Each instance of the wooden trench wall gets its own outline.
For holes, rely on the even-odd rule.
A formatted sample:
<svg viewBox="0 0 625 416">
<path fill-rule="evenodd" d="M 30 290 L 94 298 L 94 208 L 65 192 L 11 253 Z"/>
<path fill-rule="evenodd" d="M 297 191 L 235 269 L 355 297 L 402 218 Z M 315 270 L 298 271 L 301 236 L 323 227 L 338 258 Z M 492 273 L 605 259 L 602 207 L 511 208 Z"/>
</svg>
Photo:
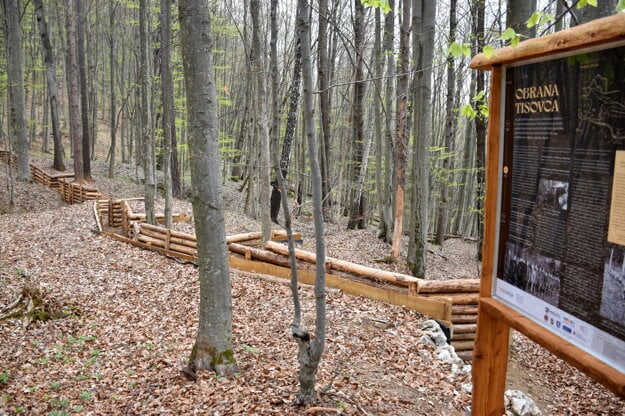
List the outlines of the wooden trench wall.
<svg viewBox="0 0 625 416">
<path fill-rule="evenodd" d="M 74 175 L 70 173 L 50 174 L 34 164 L 30 164 L 31 176 L 34 182 L 48 187 L 55 190 L 60 194 L 63 201 L 70 204 L 79 203 L 86 201 L 106 198 L 106 196 L 93 187 L 86 185 L 73 182 Z M 17 164 L 17 158 L 15 154 L 11 154 L 5 150 L 0 150 L 0 159 L 8 164 L 10 162 L 12 167 L 16 170 Z"/>
<path fill-rule="evenodd" d="M 347 293 L 402 306 L 445 323 L 451 330 L 451 343 L 460 357 L 466 360 L 472 359 L 477 322 L 479 279 L 465 279 L 442 281 L 433 281 L 418 279 L 412 276 L 372 268 L 329 257 L 326 261 L 326 286 L 337 288 Z M 65 202 L 72 204 L 92 200 L 95 220 L 100 233 L 111 238 L 182 260 L 197 262 L 197 248 L 195 235 L 145 223 L 145 214 L 133 212 L 131 205 L 133 201 L 142 201 L 142 198 L 126 199 L 110 199 L 95 188 L 71 182 L 73 174 L 52 175 L 31 163 L 31 173 L 34 182 L 57 190 Z M 271 241 L 260 247 L 261 232 L 253 232 L 227 236 L 230 266 L 237 269 L 290 279 L 291 273 L 286 245 L 278 243 L 287 239 L 284 231 L 273 231 Z M 298 249 L 295 254 L 298 260 L 298 279 L 305 284 L 314 284 L 316 260 L 314 253 Z M 185 213 L 173 214 L 173 222 L 187 222 L 192 219 Z M 0 157 L 5 163 L 9 161 L 9 152 L 0 150 Z M 10 161 L 15 168 L 17 159 L 13 154 Z M 162 222 L 164 215 L 157 215 L 157 223 Z M 295 235 L 296 239 L 301 240 L 301 235 Z"/>
<path fill-rule="evenodd" d="M 401 274 L 363 266 L 329 257 L 326 261 L 326 279 L 328 287 L 338 288 L 345 292 L 406 307 L 442 321 L 452 327 L 451 343 L 460 357 L 469 361 L 472 357 L 477 321 L 477 308 L 479 288 L 479 279 L 463 279 L 444 281 L 428 281 Z M 101 232 L 113 238 L 147 249 L 192 262 L 197 261 L 197 248 L 195 235 L 145 223 L 145 215 L 133 213 L 128 199 L 104 199 L 94 202 L 94 214 Z M 260 247 L 261 232 L 253 232 L 228 236 L 227 241 L 231 267 L 288 279 L 291 275 L 287 247 L 279 242 L 287 239 L 284 231 L 273 231 L 271 241 Z M 298 276 L 301 283 L 314 284 L 316 261 L 314 253 L 296 249 L 296 257 L 298 261 Z M 183 213 L 174 214 L 174 221 L 190 221 L 189 217 Z M 392 285 L 394 290 L 384 289 L 374 286 L 374 282 Z M 294 239 L 302 239 L 297 234 Z"/>
</svg>

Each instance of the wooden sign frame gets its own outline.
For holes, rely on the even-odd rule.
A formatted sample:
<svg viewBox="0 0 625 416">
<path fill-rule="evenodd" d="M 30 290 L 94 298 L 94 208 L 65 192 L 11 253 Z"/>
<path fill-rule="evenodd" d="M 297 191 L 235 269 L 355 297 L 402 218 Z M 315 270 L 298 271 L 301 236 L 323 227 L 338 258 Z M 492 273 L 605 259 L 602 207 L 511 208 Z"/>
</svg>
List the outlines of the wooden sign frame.
<svg viewBox="0 0 625 416">
<path fill-rule="evenodd" d="M 557 54 L 610 44 L 625 40 L 625 14 L 619 14 L 549 35 L 525 41 L 514 47 L 508 47 L 498 50 L 493 56 L 477 55 L 471 62 L 471 68 L 491 71 L 488 136 L 487 140 L 485 213 L 483 259 L 477 331 L 473 362 L 472 415 L 502 415 L 504 411 L 504 400 L 509 344 L 509 329 L 513 328 L 594 379 L 620 397 L 625 399 L 625 374 L 612 367 L 492 296 L 498 244 L 500 191 L 502 127 L 505 116 L 502 112 L 504 108 L 502 82 L 505 66 L 518 62 L 547 60 Z"/>
</svg>

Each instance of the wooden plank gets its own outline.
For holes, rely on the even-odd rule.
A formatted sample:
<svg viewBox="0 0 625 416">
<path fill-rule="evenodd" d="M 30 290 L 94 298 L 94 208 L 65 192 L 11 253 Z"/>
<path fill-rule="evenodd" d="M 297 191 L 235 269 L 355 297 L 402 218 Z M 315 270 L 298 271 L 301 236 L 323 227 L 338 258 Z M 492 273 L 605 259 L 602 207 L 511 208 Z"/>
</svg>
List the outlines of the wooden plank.
<svg viewBox="0 0 625 416">
<path fill-rule="evenodd" d="M 586 352 L 523 315 L 491 298 L 480 300 L 480 314 L 483 311 L 520 332 L 532 340 L 550 351 L 557 356 L 585 373 L 606 387 L 619 397 L 625 398 L 625 375 L 592 355 Z M 482 324 L 481 319 L 477 332 Z"/>
<path fill-rule="evenodd" d="M 494 317 L 480 308 L 480 318 L 476 334 L 475 345 L 473 349 L 472 376 L 473 387 L 471 408 L 473 416 L 500 416 L 504 414 L 504 394 L 506 383 L 506 377 L 508 357 L 509 327 L 506 323 Z"/>
<path fill-rule="evenodd" d="M 433 318 L 449 321 L 451 309 L 451 303 L 419 297 L 415 297 L 395 292 L 377 288 L 362 283 L 354 282 L 334 275 L 326 274 L 326 283 L 327 287 L 336 288 L 341 290 L 346 293 L 405 307 L 409 309 Z M 246 259 L 230 255 L 230 265 L 235 268 L 246 271 L 271 275 L 283 278 L 289 279 L 291 274 L 290 269 L 283 267 L 263 262 Z M 311 270 L 302 270 L 298 269 L 298 281 L 308 284 L 314 284 L 315 278 L 315 272 Z"/>
<path fill-rule="evenodd" d="M 487 57 L 483 54 L 476 55 L 470 63 L 472 69 L 489 69 L 498 65 L 536 58 L 550 54 L 569 51 L 581 47 L 588 47 L 617 41 L 625 39 L 625 15 L 620 13 L 609 17 L 594 20 L 585 24 L 538 38 L 531 39 L 521 42 L 515 47 L 510 46 L 497 50 L 493 56 Z M 491 107 L 491 116 L 493 112 L 496 107 Z"/>
</svg>

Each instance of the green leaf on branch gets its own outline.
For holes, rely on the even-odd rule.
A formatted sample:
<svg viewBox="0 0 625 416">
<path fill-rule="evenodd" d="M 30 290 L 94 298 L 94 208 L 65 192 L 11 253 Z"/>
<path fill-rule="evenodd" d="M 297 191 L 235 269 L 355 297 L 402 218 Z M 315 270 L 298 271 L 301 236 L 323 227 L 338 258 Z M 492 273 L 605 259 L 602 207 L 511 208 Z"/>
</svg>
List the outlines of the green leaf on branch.
<svg viewBox="0 0 625 416">
<path fill-rule="evenodd" d="M 508 28 L 500 35 L 500 39 L 504 41 L 509 41 L 512 47 L 516 47 L 520 41 L 522 36 L 522 35 L 518 33 L 512 28 Z"/>
<path fill-rule="evenodd" d="M 541 26 L 555 21 L 554 15 L 540 11 L 535 11 L 526 23 L 527 28 L 531 28 L 537 26 Z"/>
<path fill-rule="evenodd" d="M 470 49 L 468 45 L 466 44 L 462 44 L 453 42 L 448 48 L 447 53 L 447 54 L 452 56 L 454 57 L 458 57 L 462 55 L 466 56 L 470 56 Z"/>
<path fill-rule="evenodd" d="M 482 51 L 482 52 L 488 60 L 489 59 L 495 55 L 496 51 L 496 50 L 493 46 L 489 45 L 485 45 Z"/>
<path fill-rule="evenodd" d="M 380 8 L 383 13 L 389 13 L 391 10 L 391 8 L 388 0 L 362 0 L 362 4 L 373 8 Z"/>
<path fill-rule="evenodd" d="M 465 105 L 460 108 L 460 114 L 464 117 L 466 117 L 470 119 L 474 119 L 476 117 L 477 113 L 474 109 L 472 105 L 468 104 Z"/>
</svg>

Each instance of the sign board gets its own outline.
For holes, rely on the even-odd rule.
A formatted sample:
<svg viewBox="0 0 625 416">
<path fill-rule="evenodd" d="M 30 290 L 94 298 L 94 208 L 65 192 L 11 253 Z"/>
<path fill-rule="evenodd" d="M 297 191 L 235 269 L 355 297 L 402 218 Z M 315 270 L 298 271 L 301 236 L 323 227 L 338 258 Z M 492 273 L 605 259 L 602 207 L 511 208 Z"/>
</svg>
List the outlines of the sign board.
<svg viewBox="0 0 625 416">
<path fill-rule="evenodd" d="M 473 58 L 471 68 L 491 71 L 484 210 L 484 244 L 477 330 L 473 360 L 472 415 L 503 415 L 510 336 L 508 331 L 513 328 L 604 385 L 619 397 L 625 398 L 625 14 L 618 14 L 563 31 L 522 42 L 517 47 L 506 47 L 489 56 L 482 54 Z"/>
<path fill-rule="evenodd" d="M 504 125 L 501 132 L 502 152 L 499 233 L 492 296 L 625 374 L 625 46 L 610 45 L 528 63 L 523 61 L 503 66 Z"/>
</svg>

